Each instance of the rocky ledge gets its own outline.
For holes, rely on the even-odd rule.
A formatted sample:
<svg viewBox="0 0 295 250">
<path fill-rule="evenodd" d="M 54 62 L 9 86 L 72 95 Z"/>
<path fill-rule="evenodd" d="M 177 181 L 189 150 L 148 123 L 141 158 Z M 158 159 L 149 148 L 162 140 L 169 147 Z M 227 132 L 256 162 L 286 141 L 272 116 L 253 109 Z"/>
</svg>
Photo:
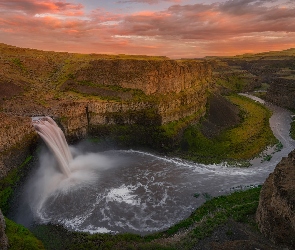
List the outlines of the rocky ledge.
<svg viewBox="0 0 295 250">
<path fill-rule="evenodd" d="M 263 186 L 260 196 L 259 204 L 256 216 L 260 231 L 271 240 L 276 243 L 285 245 L 293 249 L 295 248 L 295 184 L 294 186 L 295 178 L 295 150 L 279 163 L 272 174 L 270 174 Z"/>
<path fill-rule="evenodd" d="M 6 235 L 5 234 L 5 229 L 6 227 L 4 217 L 0 209 L 0 249 L 4 250 L 8 249 L 8 240 Z"/>
</svg>

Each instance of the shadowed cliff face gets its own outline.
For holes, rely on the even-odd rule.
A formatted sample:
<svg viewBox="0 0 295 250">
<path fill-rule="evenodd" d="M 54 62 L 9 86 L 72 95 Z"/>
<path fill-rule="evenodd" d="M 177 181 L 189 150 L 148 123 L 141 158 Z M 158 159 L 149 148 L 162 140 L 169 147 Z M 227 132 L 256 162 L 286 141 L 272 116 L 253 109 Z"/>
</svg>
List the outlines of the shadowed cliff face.
<svg viewBox="0 0 295 250">
<path fill-rule="evenodd" d="M 294 183 L 295 177 L 295 151 L 293 151 L 277 165 L 273 173 L 266 180 L 261 191 L 259 205 L 256 216 L 260 231 L 270 239 L 275 242 L 281 244 L 286 245 L 295 249 L 295 187 Z"/>
<path fill-rule="evenodd" d="M 201 131 L 206 137 L 210 138 L 215 136 L 219 134 L 223 130 L 227 128 L 238 124 L 241 119 L 239 115 L 240 111 L 239 108 L 223 97 L 219 95 L 214 95 L 210 97 L 208 104 L 209 106 L 206 117 L 202 123 Z"/>
<path fill-rule="evenodd" d="M 266 99 L 280 106 L 291 109 L 295 109 L 295 76 L 294 79 L 277 78 L 272 81 L 266 95 Z"/>
</svg>

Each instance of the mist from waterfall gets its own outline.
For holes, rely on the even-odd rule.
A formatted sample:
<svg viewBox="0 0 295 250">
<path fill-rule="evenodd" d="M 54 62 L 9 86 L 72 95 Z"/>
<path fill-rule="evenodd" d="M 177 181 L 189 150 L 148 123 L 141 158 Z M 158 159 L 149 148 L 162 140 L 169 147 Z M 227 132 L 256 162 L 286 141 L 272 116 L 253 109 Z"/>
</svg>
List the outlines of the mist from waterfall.
<svg viewBox="0 0 295 250">
<path fill-rule="evenodd" d="M 77 190 L 86 189 L 94 185 L 99 179 L 101 175 L 100 173 L 105 170 L 117 165 L 119 159 L 115 159 L 110 156 L 94 153 L 84 152 L 77 147 L 69 147 L 62 131 L 51 117 L 39 117 L 32 120 L 32 124 L 47 146 L 47 149 L 43 147 L 38 157 L 38 167 L 30 176 L 23 189 L 22 202 L 26 206 L 29 211 L 33 213 L 34 220 L 38 220 L 47 221 L 43 212 L 46 207 L 48 200 L 55 200 L 57 197 L 73 193 Z"/>
<path fill-rule="evenodd" d="M 277 163 L 295 147 L 295 142 L 290 138 L 289 133 L 291 119 L 290 112 L 278 107 L 271 107 L 273 113 L 270 123 L 274 133 L 284 146 L 281 151 L 277 151 L 273 148 L 268 149 L 264 154 L 272 154 L 271 161 L 262 161 L 261 157 L 251 160 L 252 166 L 248 168 L 228 167 L 224 164 L 207 165 L 190 162 L 180 159 L 161 156 L 147 152 L 132 150 L 113 150 L 101 151 L 102 145 L 85 140 L 74 146 L 67 147 L 73 157 L 60 160 L 54 156 L 54 151 L 43 145 L 32 162 L 33 167 L 14 199 L 14 204 L 9 217 L 15 221 L 26 226 L 48 223 L 61 225 L 70 230 L 94 233 L 119 232 L 125 232 L 138 233 L 143 235 L 163 230 L 187 217 L 199 206 L 205 202 L 208 195 L 214 197 L 234 191 L 262 184 L 275 167 Z M 41 122 L 35 122 L 38 126 L 39 134 L 44 123 L 59 133 L 52 121 L 45 120 Z M 63 148 L 59 149 L 56 144 L 62 144 L 63 138 L 58 135 L 59 139 L 52 139 L 48 145 L 54 144 L 63 154 L 67 151 Z M 60 169 L 60 162 L 66 162 L 67 171 Z M 199 194 L 198 198 L 193 197 L 195 193 Z M 46 135 L 54 137 L 48 131 Z"/>
</svg>

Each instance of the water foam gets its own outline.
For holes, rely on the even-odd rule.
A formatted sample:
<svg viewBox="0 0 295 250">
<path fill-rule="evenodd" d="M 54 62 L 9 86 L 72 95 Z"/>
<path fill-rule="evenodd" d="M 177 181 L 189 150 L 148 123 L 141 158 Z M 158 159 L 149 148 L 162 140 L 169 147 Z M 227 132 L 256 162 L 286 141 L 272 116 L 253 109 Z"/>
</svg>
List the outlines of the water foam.
<svg viewBox="0 0 295 250">
<path fill-rule="evenodd" d="M 193 210 L 204 202 L 207 195 L 215 196 L 261 184 L 273 169 L 282 156 L 286 155 L 293 143 L 285 143 L 282 139 L 285 148 L 274 155 L 270 162 L 256 163 L 251 167 L 245 168 L 228 167 L 226 163 L 207 165 L 194 163 L 177 158 L 170 158 L 146 152 L 131 150 L 114 150 L 97 153 L 86 153 L 76 147 L 69 148 L 73 156 L 68 165 L 70 172 L 67 177 L 59 168 L 59 162 L 47 151 L 40 154 L 40 161 L 38 170 L 33 174 L 26 187 L 27 193 L 26 198 L 33 212 L 38 223 L 46 223 L 61 224 L 71 230 L 93 233 L 118 232 L 132 232 L 144 234 L 162 230 L 188 216 Z M 282 120 L 285 120 L 288 114 L 281 112 L 274 112 L 274 114 L 283 115 L 278 126 L 282 126 Z M 278 135 L 289 140 L 287 135 L 278 130 Z M 201 196 L 197 200 L 193 195 L 197 193 Z"/>
</svg>

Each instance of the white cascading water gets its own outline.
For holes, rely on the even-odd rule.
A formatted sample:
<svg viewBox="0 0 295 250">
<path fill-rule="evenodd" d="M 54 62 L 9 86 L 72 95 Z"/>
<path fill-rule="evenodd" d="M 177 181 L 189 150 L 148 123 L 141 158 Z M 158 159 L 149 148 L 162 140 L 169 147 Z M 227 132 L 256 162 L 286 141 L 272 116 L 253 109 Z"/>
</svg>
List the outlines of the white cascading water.
<svg viewBox="0 0 295 250">
<path fill-rule="evenodd" d="M 283 148 L 278 150 L 274 147 L 267 148 L 260 157 L 251 160 L 252 166 L 247 168 L 233 167 L 228 167 L 224 164 L 205 165 L 191 162 L 180 159 L 160 156 L 141 151 L 127 150 L 114 150 L 100 151 L 95 143 L 90 143 L 86 140 L 69 149 L 62 132 L 50 117 L 33 117 L 33 125 L 56 157 L 45 149 L 39 151 L 39 160 L 23 185 L 15 197 L 15 205 L 9 217 L 20 224 L 30 227 L 29 225 L 49 223 L 61 225 L 70 230 L 94 233 L 124 233 L 129 232 L 138 233 L 143 235 L 163 230 L 187 217 L 210 196 L 219 196 L 234 191 L 262 184 L 278 163 L 284 157 L 295 148 L 295 141 L 291 139 L 289 134 L 291 118 L 289 111 L 270 105 L 273 114 L 270 120 L 271 127 L 276 137 L 282 142 Z M 264 160 L 264 155 L 272 155 L 270 160 Z M 195 193 L 201 197 L 196 198 Z M 70 149 L 74 156 L 71 156 Z"/>
<path fill-rule="evenodd" d="M 32 123 L 37 132 L 55 156 L 58 162 L 60 169 L 65 176 L 69 177 L 69 176 L 71 172 L 69 166 L 69 165 L 73 158 L 67 143 L 64 135 L 62 131 L 51 117 L 45 116 L 47 117 L 42 117 L 36 120 L 33 120 Z"/>
</svg>

